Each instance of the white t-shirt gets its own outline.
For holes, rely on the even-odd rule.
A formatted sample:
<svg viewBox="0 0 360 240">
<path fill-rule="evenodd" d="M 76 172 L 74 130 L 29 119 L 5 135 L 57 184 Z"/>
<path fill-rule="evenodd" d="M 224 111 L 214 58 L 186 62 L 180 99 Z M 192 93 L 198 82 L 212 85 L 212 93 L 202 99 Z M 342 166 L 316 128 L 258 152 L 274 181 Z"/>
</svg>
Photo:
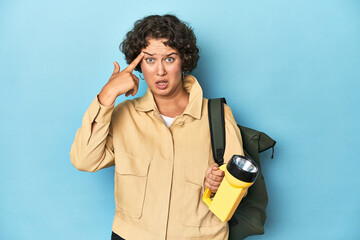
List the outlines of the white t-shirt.
<svg viewBox="0 0 360 240">
<path fill-rule="evenodd" d="M 169 127 L 175 118 L 168 117 L 161 114 L 161 115 L 167 126 L 168 127 Z"/>
</svg>

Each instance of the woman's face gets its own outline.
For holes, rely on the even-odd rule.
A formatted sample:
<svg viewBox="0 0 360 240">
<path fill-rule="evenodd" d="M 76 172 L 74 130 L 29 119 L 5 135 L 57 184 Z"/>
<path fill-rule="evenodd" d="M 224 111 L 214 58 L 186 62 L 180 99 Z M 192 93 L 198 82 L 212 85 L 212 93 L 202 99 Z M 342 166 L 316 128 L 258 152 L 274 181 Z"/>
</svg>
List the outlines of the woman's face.
<svg viewBox="0 0 360 240">
<path fill-rule="evenodd" d="M 142 49 L 145 54 L 141 62 L 141 67 L 144 78 L 148 86 L 152 92 L 155 97 L 164 97 L 169 98 L 173 97 L 180 92 L 184 90 L 182 84 L 181 76 L 182 62 L 178 51 L 170 47 L 163 44 L 167 39 L 149 39 L 149 44 L 146 48 Z"/>
</svg>

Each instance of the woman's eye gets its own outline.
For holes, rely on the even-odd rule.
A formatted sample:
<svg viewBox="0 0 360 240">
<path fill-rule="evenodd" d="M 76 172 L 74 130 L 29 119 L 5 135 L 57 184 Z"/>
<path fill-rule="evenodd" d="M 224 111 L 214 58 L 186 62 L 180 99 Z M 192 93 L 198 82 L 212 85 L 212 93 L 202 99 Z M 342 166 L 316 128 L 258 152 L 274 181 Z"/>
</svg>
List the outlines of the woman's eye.
<svg viewBox="0 0 360 240">
<path fill-rule="evenodd" d="M 173 62 L 174 60 L 175 59 L 171 57 L 167 57 L 166 60 L 166 62 Z"/>
<path fill-rule="evenodd" d="M 151 63 L 153 63 L 155 60 L 152 58 L 148 58 L 147 57 L 146 62 Z"/>
</svg>

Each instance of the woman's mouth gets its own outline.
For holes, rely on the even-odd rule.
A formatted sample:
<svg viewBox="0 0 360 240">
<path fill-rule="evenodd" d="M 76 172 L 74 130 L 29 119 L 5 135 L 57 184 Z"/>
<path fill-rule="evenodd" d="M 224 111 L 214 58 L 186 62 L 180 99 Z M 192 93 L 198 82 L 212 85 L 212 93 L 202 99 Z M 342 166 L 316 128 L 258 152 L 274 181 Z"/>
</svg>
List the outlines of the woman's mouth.
<svg viewBox="0 0 360 240">
<path fill-rule="evenodd" d="M 155 82 L 155 84 L 157 87 L 158 88 L 162 90 L 166 89 L 168 85 L 168 81 L 164 80 L 159 81 Z"/>
</svg>

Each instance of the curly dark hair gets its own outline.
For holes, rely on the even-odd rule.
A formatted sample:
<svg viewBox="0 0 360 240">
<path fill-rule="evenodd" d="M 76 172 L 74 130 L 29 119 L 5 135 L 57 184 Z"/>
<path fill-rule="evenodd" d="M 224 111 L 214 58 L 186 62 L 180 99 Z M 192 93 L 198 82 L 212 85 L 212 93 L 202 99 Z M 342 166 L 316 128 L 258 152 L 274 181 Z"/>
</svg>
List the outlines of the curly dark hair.
<svg viewBox="0 0 360 240">
<path fill-rule="evenodd" d="M 125 38 L 118 48 L 124 53 L 126 61 L 129 64 L 140 54 L 141 50 L 147 47 L 149 43 L 148 40 L 152 38 L 155 39 L 168 39 L 164 43 L 165 45 L 177 50 L 179 52 L 182 63 L 182 71 L 189 72 L 196 68 L 199 57 L 199 50 L 196 44 L 196 37 L 191 27 L 186 23 L 180 20 L 175 15 L 167 14 L 162 16 L 158 15 L 151 15 L 136 21 L 132 30 L 127 33 Z M 141 72 L 140 64 L 134 69 Z"/>
</svg>

